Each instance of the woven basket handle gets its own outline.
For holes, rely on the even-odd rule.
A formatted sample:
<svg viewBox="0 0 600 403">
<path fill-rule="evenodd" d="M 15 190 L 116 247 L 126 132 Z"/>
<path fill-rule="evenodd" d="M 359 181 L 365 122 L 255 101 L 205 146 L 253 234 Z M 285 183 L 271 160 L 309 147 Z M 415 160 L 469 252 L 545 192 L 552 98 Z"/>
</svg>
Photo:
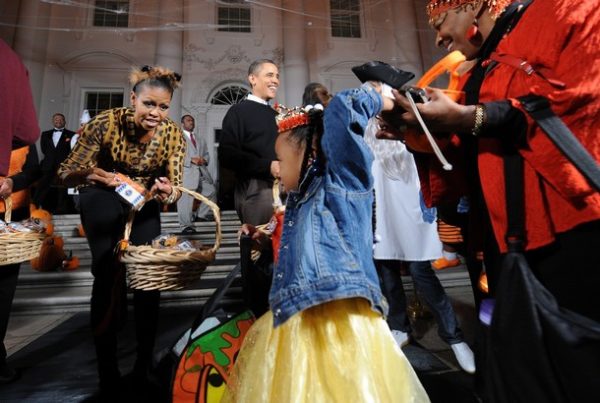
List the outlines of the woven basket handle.
<svg viewBox="0 0 600 403">
<path fill-rule="evenodd" d="M 4 221 L 7 223 L 11 222 L 12 206 L 12 200 L 11 196 L 7 196 L 6 198 L 2 198 L 5 204 L 5 212 Z"/>
<path fill-rule="evenodd" d="M 218 206 L 213 202 L 202 195 L 196 192 L 192 191 L 180 186 L 174 186 L 174 188 L 182 192 L 190 195 L 201 202 L 206 204 L 212 210 L 216 225 L 215 232 L 215 243 L 211 249 L 215 252 L 219 249 L 221 242 L 222 238 L 221 229 L 220 210 Z M 124 240 L 128 241 L 130 236 L 134 218 L 135 216 L 135 210 L 131 208 L 125 228 L 124 235 Z"/>
</svg>

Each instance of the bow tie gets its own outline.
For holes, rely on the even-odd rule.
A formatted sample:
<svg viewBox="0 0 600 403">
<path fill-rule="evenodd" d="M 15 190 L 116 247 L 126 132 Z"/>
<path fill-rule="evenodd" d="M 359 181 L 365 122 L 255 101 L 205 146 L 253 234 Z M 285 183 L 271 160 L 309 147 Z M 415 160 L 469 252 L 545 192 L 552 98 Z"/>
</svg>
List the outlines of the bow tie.
<svg viewBox="0 0 600 403">
<path fill-rule="evenodd" d="M 54 132 L 61 132 L 65 129 L 54 129 Z"/>
</svg>

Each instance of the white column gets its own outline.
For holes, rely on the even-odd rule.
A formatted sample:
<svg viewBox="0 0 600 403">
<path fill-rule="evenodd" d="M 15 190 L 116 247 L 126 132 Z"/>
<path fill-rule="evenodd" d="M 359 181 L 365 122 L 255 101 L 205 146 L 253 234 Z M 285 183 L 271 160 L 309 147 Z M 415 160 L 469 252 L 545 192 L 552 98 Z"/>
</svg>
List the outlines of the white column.
<svg viewBox="0 0 600 403">
<path fill-rule="evenodd" d="M 157 43 L 155 60 L 155 64 L 161 66 L 169 68 L 182 75 L 183 67 L 183 31 L 179 29 L 177 30 L 169 30 L 157 32 Z M 184 0 L 176 1 L 160 1 L 159 18 L 159 22 L 160 26 L 177 26 L 184 22 L 183 12 L 184 4 Z M 182 90 L 180 87 L 173 95 L 169 115 L 175 122 L 180 122 L 181 114 L 182 99 L 181 94 Z M 186 83 L 186 76 L 182 80 L 182 85 L 189 85 L 189 82 Z"/>
<path fill-rule="evenodd" d="M 413 72 L 418 78 L 423 74 L 423 68 L 421 56 L 421 48 L 419 40 L 417 18 L 414 1 L 404 1 L 390 0 L 392 12 L 392 18 L 395 41 L 395 65 L 400 68 Z"/>
<path fill-rule="evenodd" d="M 282 15 L 283 32 L 283 75 L 281 84 L 285 86 L 286 99 L 282 102 L 289 106 L 293 106 L 301 104 L 304 87 L 309 83 L 309 70 L 306 52 L 306 42 L 305 19 L 303 15 L 304 9 L 304 2 L 299 0 L 282 0 L 283 16 Z"/>
<path fill-rule="evenodd" d="M 28 70 L 34 102 L 39 115 L 44 79 L 44 74 L 46 63 L 47 46 L 49 34 L 48 30 L 50 17 L 50 5 L 36 0 L 22 0 L 19 11 L 18 23 L 18 27 L 15 34 L 14 49 L 20 56 Z"/>
</svg>

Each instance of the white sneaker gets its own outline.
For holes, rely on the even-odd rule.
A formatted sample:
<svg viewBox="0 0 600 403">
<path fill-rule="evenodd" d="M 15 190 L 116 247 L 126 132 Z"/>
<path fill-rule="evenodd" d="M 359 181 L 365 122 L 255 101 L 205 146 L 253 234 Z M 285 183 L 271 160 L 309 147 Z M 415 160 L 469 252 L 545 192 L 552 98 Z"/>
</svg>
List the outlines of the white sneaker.
<svg viewBox="0 0 600 403">
<path fill-rule="evenodd" d="M 394 339 L 399 347 L 401 348 L 403 347 L 409 343 L 409 337 L 408 333 L 400 331 L 401 330 L 391 330 Z"/>
<path fill-rule="evenodd" d="M 464 342 L 459 342 L 461 343 L 452 344 L 451 347 L 454 354 L 458 362 L 460 367 L 466 372 L 470 374 L 475 374 L 476 370 L 474 358 L 474 354 L 468 345 Z"/>
</svg>

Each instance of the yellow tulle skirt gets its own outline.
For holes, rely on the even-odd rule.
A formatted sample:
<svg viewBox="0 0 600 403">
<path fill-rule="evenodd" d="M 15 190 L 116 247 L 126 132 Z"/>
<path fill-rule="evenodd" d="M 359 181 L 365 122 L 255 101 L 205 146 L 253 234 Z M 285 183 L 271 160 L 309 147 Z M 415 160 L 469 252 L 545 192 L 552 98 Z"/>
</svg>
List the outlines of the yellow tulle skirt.
<svg viewBox="0 0 600 403">
<path fill-rule="evenodd" d="M 276 402 L 280 403 L 307 402 L 429 402 L 429 398 L 408 361 L 394 340 L 386 323 L 381 316 L 372 310 L 365 299 L 347 299 L 327 303 L 308 309 L 293 316 L 282 325 L 274 329 L 272 312 L 265 313 L 251 328 L 245 339 L 221 402 Z"/>
</svg>

